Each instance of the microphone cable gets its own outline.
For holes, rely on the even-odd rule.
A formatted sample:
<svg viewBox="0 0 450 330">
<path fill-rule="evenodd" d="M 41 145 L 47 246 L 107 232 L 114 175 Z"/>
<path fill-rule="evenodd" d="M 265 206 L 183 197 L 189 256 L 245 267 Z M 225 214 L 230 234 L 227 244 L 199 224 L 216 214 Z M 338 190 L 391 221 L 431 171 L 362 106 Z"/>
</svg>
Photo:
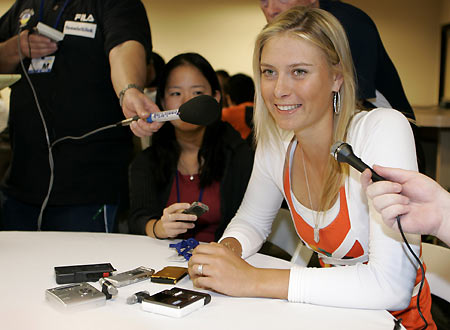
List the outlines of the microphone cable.
<svg viewBox="0 0 450 330">
<path fill-rule="evenodd" d="M 420 308 L 420 297 L 424 283 L 425 279 L 425 270 L 423 265 L 419 258 L 414 252 L 410 246 L 404 233 L 402 227 L 400 219 L 400 215 L 396 215 L 396 220 L 401 235 L 409 251 L 413 256 L 414 258 L 418 263 L 420 267 L 421 271 L 421 279 L 417 296 L 416 303 L 417 308 L 419 315 L 423 321 L 425 325 L 424 326 L 421 330 L 423 330 L 427 329 L 428 325 L 428 323 L 424 316 L 423 316 L 422 312 Z"/>
<path fill-rule="evenodd" d="M 43 213 L 48 203 L 53 186 L 54 180 L 54 160 L 52 150 L 55 145 L 66 140 L 80 140 L 89 136 L 107 129 L 123 126 L 129 123 L 132 119 L 117 122 L 117 123 L 108 125 L 91 131 L 81 136 L 66 136 L 58 139 L 51 143 L 50 139 L 48 129 L 38 97 L 34 86 L 24 65 L 20 42 L 20 35 L 24 28 L 19 28 L 18 35 L 18 41 L 17 45 L 21 68 L 31 89 L 39 114 L 44 130 L 46 142 L 48 150 L 48 155 L 50 174 L 48 189 L 45 197 L 42 203 L 39 214 L 37 224 L 37 230 L 40 231 L 42 224 Z M 31 48 L 29 44 L 30 58 L 31 60 Z M 107 228 L 106 217 L 105 219 L 105 228 Z M 132 120 L 138 120 L 134 116 Z"/>
</svg>

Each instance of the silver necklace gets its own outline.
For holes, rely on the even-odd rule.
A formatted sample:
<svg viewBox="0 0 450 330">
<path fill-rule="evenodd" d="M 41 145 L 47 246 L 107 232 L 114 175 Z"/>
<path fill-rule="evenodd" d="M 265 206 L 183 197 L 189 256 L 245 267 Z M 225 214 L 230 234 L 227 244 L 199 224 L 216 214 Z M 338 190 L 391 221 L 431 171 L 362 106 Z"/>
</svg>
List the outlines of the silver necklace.
<svg viewBox="0 0 450 330">
<path fill-rule="evenodd" d="M 189 178 L 189 180 L 192 181 L 194 180 L 194 174 L 189 174 L 188 170 L 187 172 L 187 168 L 184 163 L 184 162 L 181 158 L 180 156 L 179 161 L 179 166 L 181 165 L 182 170 L 184 170 L 187 174 L 188 172 Z"/>
<path fill-rule="evenodd" d="M 300 148 L 302 155 L 303 166 L 305 178 L 308 194 L 310 205 L 311 208 L 314 212 L 314 207 L 312 201 L 310 190 L 308 177 L 306 169 L 305 159 L 303 149 L 302 147 Z M 320 239 L 320 235 L 319 230 L 320 232 L 318 221 L 317 222 L 315 218 L 314 221 L 314 240 L 317 244 L 318 243 Z"/>
</svg>

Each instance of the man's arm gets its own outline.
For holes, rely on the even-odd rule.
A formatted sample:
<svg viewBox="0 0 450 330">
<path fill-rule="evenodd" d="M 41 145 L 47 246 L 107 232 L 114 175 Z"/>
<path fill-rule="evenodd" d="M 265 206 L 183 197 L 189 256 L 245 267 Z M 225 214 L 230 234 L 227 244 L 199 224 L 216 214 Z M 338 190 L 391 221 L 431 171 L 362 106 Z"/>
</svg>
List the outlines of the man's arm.
<svg viewBox="0 0 450 330">
<path fill-rule="evenodd" d="M 130 40 L 116 46 L 109 52 L 109 58 L 111 69 L 111 79 L 118 98 L 121 91 L 131 84 L 134 84 L 142 88 L 144 86 L 146 78 L 146 53 L 144 47 L 139 42 Z M 145 120 L 151 113 L 159 111 L 159 108 L 144 94 L 136 88 L 129 88 L 124 93 L 122 99 L 122 107 L 125 117 L 128 118 L 138 115 L 141 119 L 131 124 L 130 127 L 135 135 L 142 137 L 151 135 L 159 129 L 163 124 L 157 123 L 148 124 Z"/>
<path fill-rule="evenodd" d="M 36 34 L 29 34 L 28 29 L 20 33 L 20 48 L 23 57 L 39 58 L 54 53 L 57 49 L 57 44 L 46 37 Z M 20 62 L 20 56 L 18 46 L 18 35 L 11 38 L 0 44 L 0 73 L 14 73 Z"/>
</svg>

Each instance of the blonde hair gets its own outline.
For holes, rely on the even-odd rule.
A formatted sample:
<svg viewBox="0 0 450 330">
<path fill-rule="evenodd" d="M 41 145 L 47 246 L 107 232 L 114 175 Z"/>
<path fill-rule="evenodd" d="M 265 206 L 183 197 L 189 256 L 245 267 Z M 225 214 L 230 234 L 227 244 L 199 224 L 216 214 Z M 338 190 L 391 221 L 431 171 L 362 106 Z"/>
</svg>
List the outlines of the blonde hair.
<svg viewBox="0 0 450 330">
<path fill-rule="evenodd" d="M 345 31 L 336 18 L 324 10 L 298 6 L 291 9 L 281 14 L 273 21 L 265 26 L 256 39 L 253 60 L 254 77 L 256 90 L 254 119 L 257 145 L 261 148 L 274 148 L 278 150 L 283 147 L 283 141 L 292 136 L 293 132 L 284 130 L 278 127 L 265 105 L 261 93 L 261 76 L 260 63 L 262 50 L 268 41 L 275 37 L 288 34 L 310 42 L 322 51 L 329 65 L 330 69 L 335 70 L 344 78 L 340 89 L 341 99 L 341 109 L 340 114 L 334 116 L 334 126 L 333 139 L 330 146 L 336 141 L 345 141 L 348 125 L 355 112 L 356 106 L 356 96 L 353 63 Z M 327 210 L 331 207 L 345 176 L 348 172 L 348 165 L 337 163 L 330 155 L 325 174 L 325 180 L 326 184 L 322 189 L 319 211 Z"/>
</svg>

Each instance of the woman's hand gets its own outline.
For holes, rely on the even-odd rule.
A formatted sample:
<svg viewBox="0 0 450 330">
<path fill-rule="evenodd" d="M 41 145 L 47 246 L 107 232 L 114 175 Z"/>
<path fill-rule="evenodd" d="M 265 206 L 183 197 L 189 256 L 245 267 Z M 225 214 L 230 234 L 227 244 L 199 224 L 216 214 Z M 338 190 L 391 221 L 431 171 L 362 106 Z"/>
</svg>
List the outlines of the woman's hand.
<svg viewBox="0 0 450 330">
<path fill-rule="evenodd" d="M 194 249 L 193 254 L 188 263 L 189 269 L 189 273 L 194 285 L 199 288 L 209 289 L 232 296 L 254 296 L 255 292 L 254 288 L 257 281 L 257 269 L 250 265 L 229 248 L 222 244 L 214 243 L 207 244 L 201 244 Z"/>
<path fill-rule="evenodd" d="M 163 214 L 159 221 L 157 220 L 151 220 L 147 223 L 146 230 L 147 235 L 151 237 L 164 238 L 173 238 L 179 235 L 188 232 L 186 231 L 195 227 L 195 225 L 193 222 L 197 220 L 197 216 L 195 215 L 181 213 L 191 205 L 188 203 L 175 203 L 164 209 Z"/>
</svg>

